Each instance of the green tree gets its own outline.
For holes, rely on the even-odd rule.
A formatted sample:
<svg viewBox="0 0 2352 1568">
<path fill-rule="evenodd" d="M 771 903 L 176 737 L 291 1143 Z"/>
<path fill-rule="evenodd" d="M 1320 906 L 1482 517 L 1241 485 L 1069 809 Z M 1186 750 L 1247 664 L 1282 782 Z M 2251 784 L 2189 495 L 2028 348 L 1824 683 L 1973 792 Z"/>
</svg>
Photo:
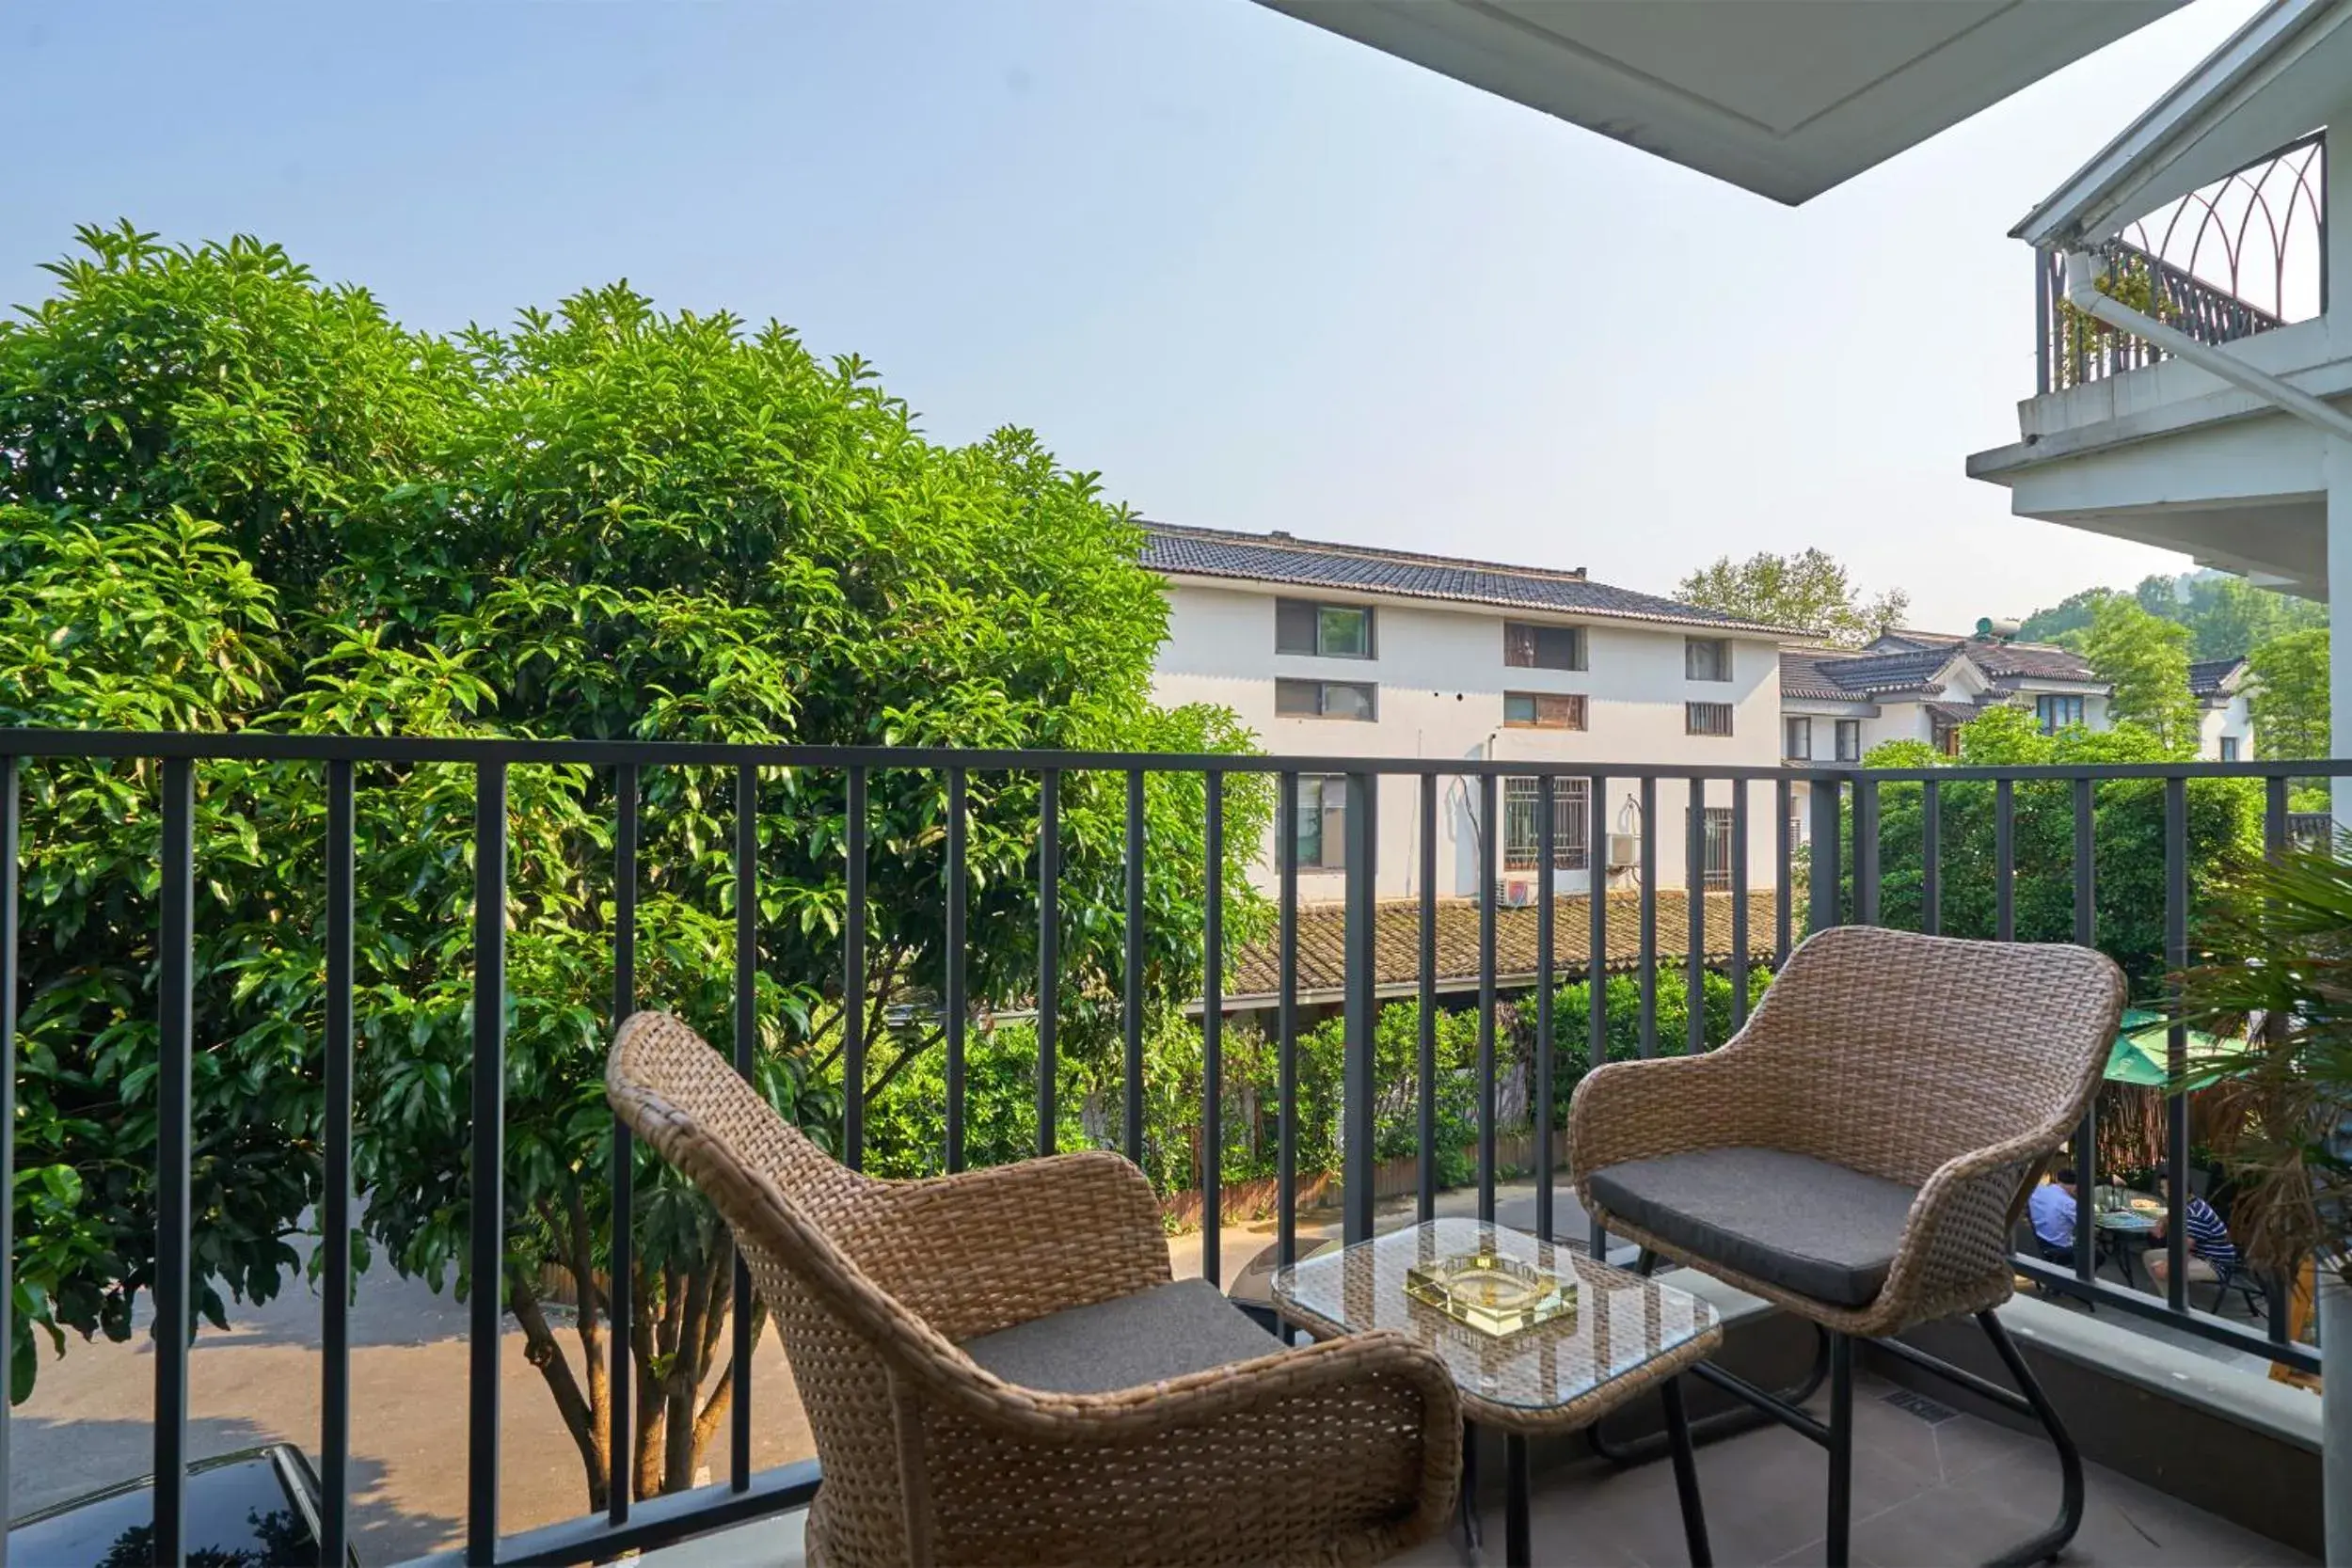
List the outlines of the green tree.
<svg viewBox="0 0 2352 1568">
<path fill-rule="evenodd" d="M 2099 605 L 2117 595 L 2115 590 L 2094 587 L 2068 596 L 2056 607 L 2037 610 L 2021 623 L 2019 636 L 2022 641 L 2051 642 L 2075 647 L 2090 627 Z"/>
<path fill-rule="evenodd" d="M 1891 589 L 1866 600 L 1853 586 L 1845 566 L 1816 546 L 1788 557 L 1765 551 L 1737 563 L 1727 555 L 1682 578 L 1677 595 L 1686 601 L 1768 625 L 1798 628 L 1845 646 L 1860 646 L 1899 622 L 1909 604 L 1905 592 Z"/>
<path fill-rule="evenodd" d="M 2197 701 L 2189 691 L 2187 671 L 2190 635 L 2185 626 L 2151 614 L 2138 603 L 2119 596 L 2101 602 L 2082 643 L 2082 652 L 2101 680 L 2112 686 L 2107 708 L 2113 723 L 2134 725 L 2151 734 L 2167 755 L 2193 756 L 2199 745 L 2201 716 Z"/>
<path fill-rule="evenodd" d="M 1153 708 L 1148 680 L 1166 610 L 1130 516 L 1017 429 L 961 449 L 930 443 L 857 359 L 818 360 L 785 327 L 657 310 L 622 286 L 448 339 L 403 332 L 362 290 L 325 287 L 278 249 L 247 240 L 175 249 L 128 229 L 86 231 L 51 296 L 0 334 L 0 662 L 26 675 L 0 692 L 0 725 L 1232 751 L 1248 740 L 1222 710 Z M 466 1276 L 471 777 L 459 768 L 365 768 L 358 796 L 357 1160 L 369 1242 L 437 1288 L 500 1290 L 579 1449 L 593 1503 L 605 1501 L 609 1114 L 600 1101 L 612 912 L 609 773 L 520 766 L 510 774 L 507 1251 L 499 1281 Z M 938 1051 L 946 784 L 936 774 L 872 774 L 866 1083 L 845 1084 L 838 935 L 844 895 L 843 779 L 764 769 L 741 801 L 732 770 L 648 768 L 641 826 L 640 992 L 730 1048 L 736 810 L 757 816 L 759 1088 L 820 1139 L 835 1138 L 845 1094 L 875 1098 Z M 155 824 L 151 772 L 105 762 L 28 769 L 24 1041 L 17 1220 L 21 1259 L 15 1393 L 30 1391 L 35 1330 L 128 1337 L 135 1293 L 152 1283 Z M 197 1291 L 206 1312 L 280 1289 L 318 1187 L 322 784 L 316 769 L 223 764 L 199 769 Z M 641 1497 L 686 1483 L 726 1411 L 729 1241 L 692 1189 L 642 1155 L 636 1178 L 637 1449 L 621 1466 Z M 1124 781 L 1077 774 L 1063 781 L 1063 1052 L 1095 1071 L 1116 1056 Z M 1019 1006 L 1035 990 L 1035 778 L 971 777 L 967 974 L 976 1004 Z M 1153 777 L 1148 790 L 1146 995 L 1164 1008 L 1194 986 L 1204 879 L 1201 781 Z M 1265 827 L 1267 791 L 1229 780 L 1231 927 L 1239 941 L 1255 918 L 1243 863 Z M 566 1342 L 539 1295 L 545 1269 L 566 1272 L 580 1301 Z"/>
<path fill-rule="evenodd" d="M 2095 943 L 2122 966 L 2136 987 L 2151 991 L 2164 971 L 2164 782 L 2156 779 L 2105 780 L 2094 786 L 2091 833 L 2095 855 Z M 2142 763 L 2164 760 L 2169 754 L 2153 736 L 2131 724 L 2100 733 L 2074 727 L 2044 736 L 2029 712 L 2006 706 L 1988 711 L 1961 730 L 1961 756 L 1947 760 L 1918 741 L 1897 741 L 1873 748 L 1864 760 L 1869 768 L 1998 767 Z M 2014 935 L 2025 942 L 2074 940 L 2074 786 L 2067 781 L 2022 781 L 2011 785 Z M 1997 798 L 1992 783 L 1955 780 L 1939 784 L 1940 929 L 1949 936 L 1992 937 L 1998 934 L 1995 857 Z M 2186 784 L 2187 860 L 2192 900 L 2199 901 L 2261 853 L 2262 789 L 2251 780 L 2195 779 Z M 1919 784 L 1890 782 L 1880 784 L 1881 916 L 1887 926 L 1923 929 L 1924 789 Z"/>
<path fill-rule="evenodd" d="M 2289 632 L 2256 646 L 2249 657 L 2252 687 L 2249 705 L 2260 754 L 2267 758 L 2296 759 L 2328 757 L 2330 753 L 2330 656 L 2328 629 L 2320 627 Z"/>
</svg>

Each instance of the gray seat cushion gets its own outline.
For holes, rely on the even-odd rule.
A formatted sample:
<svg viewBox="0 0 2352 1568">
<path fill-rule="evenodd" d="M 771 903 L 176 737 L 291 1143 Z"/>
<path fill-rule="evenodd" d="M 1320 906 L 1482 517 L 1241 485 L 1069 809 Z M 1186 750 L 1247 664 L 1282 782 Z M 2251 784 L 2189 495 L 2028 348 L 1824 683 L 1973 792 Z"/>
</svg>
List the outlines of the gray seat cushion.
<svg viewBox="0 0 2352 1568">
<path fill-rule="evenodd" d="M 1231 1304 L 1215 1286 L 1200 1278 L 1179 1281 L 1102 1303 L 1060 1311 L 964 1342 L 961 1347 L 977 1365 L 1009 1383 L 1036 1390 L 1076 1394 L 1104 1393 L 1151 1384 L 1216 1367 L 1254 1359 L 1283 1348 L 1280 1341 Z"/>
<path fill-rule="evenodd" d="M 1610 1212 L 1691 1255 L 1819 1301 L 1851 1308 L 1868 1305 L 1883 1287 L 1916 1189 L 1806 1156 L 1765 1148 L 1725 1148 L 1632 1161 L 1593 1171 L 1588 1179 L 1593 1195 Z"/>
</svg>

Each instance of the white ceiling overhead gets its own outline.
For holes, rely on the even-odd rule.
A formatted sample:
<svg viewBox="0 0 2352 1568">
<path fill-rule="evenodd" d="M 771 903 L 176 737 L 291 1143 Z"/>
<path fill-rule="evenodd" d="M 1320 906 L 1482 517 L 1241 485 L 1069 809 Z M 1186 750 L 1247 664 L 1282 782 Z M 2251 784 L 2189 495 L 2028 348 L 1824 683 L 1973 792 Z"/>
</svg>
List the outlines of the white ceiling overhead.
<svg viewBox="0 0 2352 1568">
<path fill-rule="evenodd" d="M 1789 204 L 1802 202 L 2175 8 L 2185 0 L 1260 0 L 1271 8 L 1467 83 Z"/>
</svg>

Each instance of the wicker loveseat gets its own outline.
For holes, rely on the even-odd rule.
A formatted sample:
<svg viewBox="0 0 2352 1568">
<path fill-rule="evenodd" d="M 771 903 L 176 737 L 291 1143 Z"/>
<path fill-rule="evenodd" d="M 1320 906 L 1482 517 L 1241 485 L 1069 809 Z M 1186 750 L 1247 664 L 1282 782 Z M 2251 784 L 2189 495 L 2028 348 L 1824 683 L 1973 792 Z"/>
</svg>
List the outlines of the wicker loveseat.
<svg viewBox="0 0 2352 1568">
<path fill-rule="evenodd" d="M 1366 1562 L 1415 1543 L 1443 1525 L 1454 1495 L 1460 1454 L 1459 1403 L 1442 1362 L 1399 1337 L 1373 1335 L 1288 1349 L 1200 1280 L 1172 1282 L 1156 1201 L 1141 1174 L 1116 1155 L 1090 1151 L 904 1183 L 868 1179 L 831 1160 L 786 1122 L 683 1022 L 646 1011 L 624 1022 L 609 1058 L 608 1094 L 620 1117 L 705 1192 L 734 1230 L 762 1297 L 775 1312 L 824 1475 L 806 1527 L 809 1560 L 828 1564 Z"/>
<path fill-rule="evenodd" d="M 1948 1377 L 1955 1370 L 1892 1338 L 1931 1321 L 1975 1313 L 2019 1391 L 1958 1380 L 2041 1421 L 2060 1451 L 2060 1519 L 2003 1560 L 2034 1561 L 2061 1549 L 2080 1521 L 2081 1474 L 2074 1445 L 1992 1309 L 2012 1294 L 2011 1227 L 2040 1170 L 2083 1119 L 2114 1039 L 2124 990 L 2122 973 L 2104 956 L 2080 946 L 1963 941 L 1862 927 L 1820 931 L 1793 953 L 1742 1030 L 1713 1053 L 1605 1065 L 1579 1085 L 1570 1112 L 1569 1158 L 1581 1200 L 1594 1219 L 1645 1250 L 1723 1279 L 1816 1323 L 1831 1337 L 1831 1418 L 1822 1424 L 1728 1377 L 1709 1379 L 1820 1441 L 1830 1452 L 1827 1559 L 1842 1564 L 1848 1545 L 1852 1342 L 1880 1340 L 1890 1354 Z"/>
</svg>

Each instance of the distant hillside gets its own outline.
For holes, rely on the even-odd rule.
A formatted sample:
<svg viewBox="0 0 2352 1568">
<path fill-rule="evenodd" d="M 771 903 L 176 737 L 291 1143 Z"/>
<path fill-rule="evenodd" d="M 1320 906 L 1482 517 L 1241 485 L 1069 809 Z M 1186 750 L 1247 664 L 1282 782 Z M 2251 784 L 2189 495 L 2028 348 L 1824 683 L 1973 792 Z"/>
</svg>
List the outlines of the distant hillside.
<svg viewBox="0 0 2352 1568">
<path fill-rule="evenodd" d="M 2022 623 L 2021 638 L 2074 646 L 2103 600 L 2118 595 L 2135 597 L 2150 612 L 2188 626 L 2192 635 L 2191 658 L 2201 659 L 2239 656 L 2284 632 L 2328 625 L 2327 607 L 2319 603 L 2254 587 L 2242 578 L 2213 571 L 2202 571 L 2172 577 L 2150 576 L 2130 591 L 2101 587 L 2084 590 L 2049 608 L 2039 610 Z"/>
</svg>

